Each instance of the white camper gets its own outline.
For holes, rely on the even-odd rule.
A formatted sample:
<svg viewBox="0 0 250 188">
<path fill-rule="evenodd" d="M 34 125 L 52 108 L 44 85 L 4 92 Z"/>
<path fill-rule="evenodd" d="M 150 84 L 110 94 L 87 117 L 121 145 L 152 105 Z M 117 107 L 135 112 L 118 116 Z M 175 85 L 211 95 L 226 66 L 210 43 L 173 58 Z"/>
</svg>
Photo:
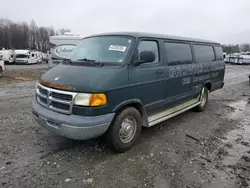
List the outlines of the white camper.
<svg viewBox="0 0 250 188">
<path fill-rule="evenodd" d="M 223 58 L 225 62 L 226 60 L 227 53 L 225 52 L 223 52 Z"/>
<path fill-rule="evenodd" d="M 41 52 L 36 52 L 37 54 L 37 61 L 38 63 L 42 63 L 43 59 L 43 53 Z"/>
<path fill-rule="evenodd" d="M 35 52 L 33 52 L 29 50 L 17 50 L 15 51 L 16 55 L 16 64 L 31 64 L 38 63 L 37 53 Z"/>
<path fill-rule="evenodd" d="M 247 52 L 241 52 L 237 59 L 237 64 L 250 64 L 250 52 L 249 51 Z"/>
<path fill-rule="evenodd" d="M 0 79 L 3 75 L 3 73 L 5 69 L 5 64 L 3 60 L 2 61 L 3 56 L 0 52 Z"/>
<path fill-rule="evenodd" d="M 6 64 L 14 64 L 15 62 L 15 50 L 7 50 L 3 49 L 2 51 L 1 49 L 2 59 L 5 63 Z"/>
<path fill-rule="evenodd" d="M 237 59 L 239 55 L 239 53 L 231 53 L 233 54 L 228 54 L 225 59 L 226 64 L 227 63 L 236 64 L 237 63 Z"/>
<path fill-rule="evenodd" d="M 69 56 L 76 46 L 80 41 L 83 37 L 83 36 L 76 35 L 72 34 L 64 34 L 66 35 L 55 36 L 51 36 L 50 38 L 50 42 L 49 67 L 52 67 L 56 65 Z"/>
</svg>

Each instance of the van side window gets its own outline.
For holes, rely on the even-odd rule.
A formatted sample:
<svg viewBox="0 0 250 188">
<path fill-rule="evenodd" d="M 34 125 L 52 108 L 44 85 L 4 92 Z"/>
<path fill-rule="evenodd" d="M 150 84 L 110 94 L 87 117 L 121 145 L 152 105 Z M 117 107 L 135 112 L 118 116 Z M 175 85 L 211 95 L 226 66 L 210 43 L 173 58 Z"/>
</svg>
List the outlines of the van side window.
<svg viewBox="0 0 250 188">
<path fill-rule="evenodd" d="M 226 57 L 224 57 L 222 48 L 218 46 L 215 47 L 216 59 L 218 60 L 222 60 Z"/>
<path fill-rule="evenodd" d="M 144 51 L 150 51 L 155 53 L 155 57 L 156 57 L 154 62 L 151 63 L 158 63 L 159 61 L 159 52 L 158 45 L 156 41 L 148 41 L 144 40 L 142 41 L 141 41 L 138 47 L 138 60 L 139 58 L 139 54 Z"/>
<path fill-rule="evenodd" d="M 215 56 L 214 51 L 212 46 L 204 45 L 194 45 L 194 50 L 196 61 L 197 63 L 210 62 L 215 60 Z"/>
<path fill-rule="evenodd" d="M 185 43 L 181 43 L 165 42 L 165 47 L 167 56 L 168 64 L 169 65 L 181 64 L 192 63 L 192 54 L 190 45 Z"/>
</svg>

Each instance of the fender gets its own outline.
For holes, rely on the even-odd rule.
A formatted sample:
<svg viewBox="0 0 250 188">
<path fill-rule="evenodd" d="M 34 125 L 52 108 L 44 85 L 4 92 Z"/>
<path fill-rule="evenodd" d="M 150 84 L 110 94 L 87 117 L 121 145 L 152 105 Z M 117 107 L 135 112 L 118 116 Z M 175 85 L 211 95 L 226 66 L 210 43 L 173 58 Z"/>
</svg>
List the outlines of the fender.
<svg viewBox="0 0 250 188">
<path fill-rule="evenodd" d="M 127 106 L 128 106 L 132 105 L 130 106 L 136 105 L 138 109 L 142 116 L 143 122 L 143 126 L 147 126 L 148 128 L 148 115 L 145 109 L 144 105 L 140 99 L 134 98 L 129 100 L 128 100 L 121 103 L 114 108 L 113 112 L 117 113 L 119 111 Z M 139 106 L 139 110 L 138 108 Z"/>
<path fill-rule="evenodd" d="M 212 88 L 212 85 L 211 82 L 212 84 L 211 80 L 205 80 L 207 81 L 203 82 L 203 86 L 207 85 L 205 84 L 210 84 L 211 86 L 210 91 L 208 92 L 210 92 Z"/>
</svg>

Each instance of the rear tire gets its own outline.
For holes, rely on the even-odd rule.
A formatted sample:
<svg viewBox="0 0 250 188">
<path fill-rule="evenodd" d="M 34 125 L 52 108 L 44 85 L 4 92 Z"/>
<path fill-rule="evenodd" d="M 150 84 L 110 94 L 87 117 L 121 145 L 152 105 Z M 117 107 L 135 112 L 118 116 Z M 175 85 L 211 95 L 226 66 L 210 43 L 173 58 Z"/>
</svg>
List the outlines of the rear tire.
<svg viewBox="0 0 250 188">
<path fill-rule="evenodd" d="M 106 138 L 107 143 L 112 150 L 116 152 L 121 153 L 125 152 L 129 150 L 135 145 L 139 138 L 141 133 L 142 127 L 143 122 L 142 121 L 141 115 L 138 110 L 132 107 L 128 107 L 119 113 L 115 118 L 113 122 L 110 126 L 108 130 L 105 135 L 105 140 Z"/>
<path fill-rule="evenodd" d="M 193 109 L 197 112 L 201 112 L 204 111 L 207 105 L 208 101 L 208 92 L 209 94 L 207 87 L 205 86 L 203 86 L 201 93 L 201 100 L 200 98 L 201 103 L 202 104 L 200 104 Z"/>
</svg>

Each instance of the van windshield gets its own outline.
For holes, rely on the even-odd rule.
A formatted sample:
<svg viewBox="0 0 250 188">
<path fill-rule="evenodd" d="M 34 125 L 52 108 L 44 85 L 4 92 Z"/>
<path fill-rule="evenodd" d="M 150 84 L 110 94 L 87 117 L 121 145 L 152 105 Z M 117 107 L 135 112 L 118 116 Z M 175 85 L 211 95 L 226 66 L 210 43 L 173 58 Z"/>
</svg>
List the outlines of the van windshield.
<svg viewBox="0 0 250 188">
<path fill-rule="evenodd" d="M 124 62 L 125 59 L 132 44 L 134 39 L 130 37 L 124 36 L 96 36 L 98 37 L 93 37 L 87 38 L 82 40 L 73 51 L 69 57 L 70 61 L 78 61 L 80 62 L 85 60 L 89 60 L 99 62 L 112 62 L 110 63 L 117 62 Z"/>
<path fill-rule="evenodd" d="M 29 56 L 25 54 L 18 54 L 17 53 L 16 58 L 28 58 Z"/>
</svg>

